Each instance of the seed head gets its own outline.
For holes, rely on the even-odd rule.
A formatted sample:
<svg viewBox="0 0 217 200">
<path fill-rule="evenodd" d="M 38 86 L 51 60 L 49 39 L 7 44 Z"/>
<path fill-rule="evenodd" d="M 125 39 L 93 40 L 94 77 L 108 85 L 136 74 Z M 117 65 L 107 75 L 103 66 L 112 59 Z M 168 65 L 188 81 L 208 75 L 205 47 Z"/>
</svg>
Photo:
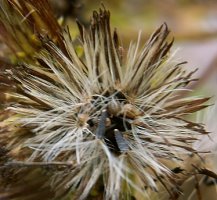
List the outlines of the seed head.
<svg viewBox="0 0 217 200">
<path fill-rule="evenodd" d="M 164 187 L 173 199 L 177 196 L 180 184 L 178 171 L 183 171 L 185 160 L 199 152 L 193 149 L 192 144 L 201 135 L 206 133 L 202 125 L 188 121 L 184 117 L 205 107 L 205 103 L 209 98 L 182 97 L 178 94 L 192 81 L 192 73 L 185 72 L 181 63 L 175 61 L 170 51 L 173 41 L 167 42 L 169 32 L 166 23 L 154 32 L 144 46 L 140 49 L 140 34 L 136 43 L 131 43 L 127 50 L 123 50 L 116 30 L 112 32 L 110 26 L 110 13 L 104 8 L 93 14 L 89 31 L 78 22 L 80 33 L 79 41 L 84 54 L 80 57 L 68 31 L 56 31 L 48 29 L 48 33 L 41 29 L 35 34 L 40 45 L 31 52 L 30 57 L 10 65 L 4 74 L 11 78 L 12 88 L 7 90 L 7 98 L 6 109 L 10 114 L 0 123 L 4 129 L 1 141 L 8 152 L 9 157 L 5 162 L 4 166 L 10 166 L 13 181 L 7 184 L 9 191 L 13 189 L 11 197 L 29 198 L 25 191 L 31 188 L 40 187 L 40 191 L 33 191 L 29 197 L 38 199 L 47 192 L 48 199 L 90 199 L 96 196 L 100 199 L 126 199 L 135 198 L 138 194 L 143 197 L 148 197 L 150 191 L 158 191 Z M 33 17 L 37 26 L 38 20 L 32 13 L 37 12 L 45 14 L 50 11 L 40 7 L 37 1 L 20 1 L 17 7 L 9 1 L 2 1 L 1 5 L 10 5 L 12 10 L 20 11 L 23 18 L 18 26 L 7 22 L 5 26 L 9 26 L 19 32 L 23 22 Z M 23 15 L 25 5 L 29 5 L 32 10 L 27 15 Z M 20 35 L 29 33 L 29 27 L 33 28 L 35 24 L 26 23 L 28 28 Z M 7 13 L 1 13 L 1 24 L 7 17 Z M 8 29 L 9 36 L 16 34 Z M 29 181 L 31 185 L 25 186 L 24 181 Z M 10 48 L 8 41 L 3 41 Z M 23 45 L 20 40 L 15 43 Z M 53 17 L 50 24 L 53 25 Z"/>
</svg>

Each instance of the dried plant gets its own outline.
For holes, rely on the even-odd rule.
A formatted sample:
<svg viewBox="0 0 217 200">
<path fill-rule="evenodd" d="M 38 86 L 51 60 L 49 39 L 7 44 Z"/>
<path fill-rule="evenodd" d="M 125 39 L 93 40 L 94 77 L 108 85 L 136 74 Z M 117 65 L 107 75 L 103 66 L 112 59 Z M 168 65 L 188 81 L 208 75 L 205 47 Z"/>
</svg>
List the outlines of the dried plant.
<svg viewBox="0 0 217 200">
<path fill-rule="evenodd" d="M 16 199 L 117 199 L 150 198 L 151 193 L 166 191 L 172 199 L 176 199 L 180 194 L 180 185 L 192 174 L 201 173 L 200 168 L 190 166 L 197 166 L 194 157 L 200 163 L 199 152 L 193 148 L 192 144 L 203 134 L 207 134 L 202 124 L 192 122 L 185 119 L 185 116 L 207 107 L 204 103 L 210 98 L 185 97 L 177 96 L 179 92 L 185 90 L 186 85 L 195 80 L 191 78 L 193 73 L 185 73 L 181 63 L 176 61 L 170 51 L 173 41 L 167 42 L 169 32 L 166 23 L 155 31 L 144 46 L 140 49 L 140 34 L 137 42 L 131 44 L 126 51 L 120 44 L 116 30 L 112 32 L 110 26 L 110 13 L 104 7 L 98 12 L 94 11 L 89 31 L 78 22 L 80 33 L 79 41 L 83 52 L 81 56 L 72 40 L 68 31 L 62 29 L 55 20 L 46 1 L 38 0 L 17 1 L 3 0 L 0 4 L 0 32 L 2 43 L 8 47 L 7 51 L 11 52 L 10 56 L 2 56 L 2 84 L 5 88 L 6 99 L 2 113 L 0 142 L 2 146 L 0 150 L 2 155 L 1 164 L 1 198 Z"/>
</svg>

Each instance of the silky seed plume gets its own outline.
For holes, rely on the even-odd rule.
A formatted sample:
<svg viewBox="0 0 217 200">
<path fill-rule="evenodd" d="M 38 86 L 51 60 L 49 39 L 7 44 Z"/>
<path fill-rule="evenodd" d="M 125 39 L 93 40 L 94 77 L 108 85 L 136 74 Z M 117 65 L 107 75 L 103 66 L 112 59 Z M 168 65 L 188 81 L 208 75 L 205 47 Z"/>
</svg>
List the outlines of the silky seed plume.
<svg viewBox="0 0 217 200">
<path fill-rule="evenodd" d="M 186 158 L 190 161 L 189 156 L 196 156 L 199 152 L 192 148 L 192 144 L 200 135 L 207 134 L 202 125 L 188 121 L 183 117 L 206 107 L 205 103 L 209 98 L 188 97 L 176 96 L 192 81 L 196 81 L 192 77 L 192 73 L 187 73 L 183 68 L 183 63 L 179 63 L 171 57 L 170 49 L 173 43 L 167 40 L 169 32 L 167 25 L 163 24 L 153 33 L 145 45 L 140 47 L 140 38 L 137 43 L 132 43 L 124 53 L 116 30 L 113 32 L 110 26 L 110 12 L 104 8 L 93 12 L 89 29 L 85 29 L 78 21 L 78 27 L 80 32 L 79 41 L 83 51 L 83 56 L 78 55 L 75 44 L 67 31 L 61 29 L 50 14 L 52 25 L 47 32 L 39 28 L 40 24 L 32 13 L 49 13 L 48 8 L 43 8 L 35 1 L 20 1 L 18 5 L 5 0 L 0 5 L 10 5 L 10 9 L 17 11 L 19 18 L 24 17 L 21 24 L 15 25 L 4 22 L 8 14 L 0 13 L 1 26 L 9 26 L 23 34 L 33 34 L 38 42 L 24 58 L 20 58 L 15 50 L 16 62 L 12 62 L 4 73 L 11 81 L 13 88 L 6 90 L 8 100 L 5 104 L 5 108 L 10 114 L 2 120 L 1 125 L 4 129 L 1 141 L 8 152 L 9 159 L 5 160 L 5 166 L 12 166 L 12 182 L 7 182 L 7 178 L 1 178 L 9 190 L 8 195 L 10 199 L 38 199 L 41 195 L 45 199 L 89 199 L 93 198 L 104 199 L 128 199 L 135 198 L 139 194 L 141 198 L 149 198 L 150 192 L 158 192 L 162 187 L 173 199 L 179 194 L 180 176 L 172 170 L 176 167 L 184 167 Z M 40 190 L 31 190 L 32 194 L 26 194 L 26 190 L 40 186 Z M 9 36 L 14 37 L 14 33 L 8 27 L 6 31 Z M 36 36 L 32 31 L 35 24 L 39 27 Z M 31 8 L 28 14 L 24 16 L 25 8 Z M 29 17 L 36 20 L 33 24 L 28 22 Z M 19 31 L 25 21 L 26 30 Z M 8 41 L 3 41 L 13 53 Z M 31 182 L 29 186 L 24 185 L 27 180 Z M 19 51 L 26 49 L 19 45 Z M 21 44 L 19 39 L 15 44 Z M 43 26 L 47 26 L 46 19 Z M 33 43 L 27 42 L 31 47 Z M 56 26 L 59 31 L 54 31 Z"/>
</svg>

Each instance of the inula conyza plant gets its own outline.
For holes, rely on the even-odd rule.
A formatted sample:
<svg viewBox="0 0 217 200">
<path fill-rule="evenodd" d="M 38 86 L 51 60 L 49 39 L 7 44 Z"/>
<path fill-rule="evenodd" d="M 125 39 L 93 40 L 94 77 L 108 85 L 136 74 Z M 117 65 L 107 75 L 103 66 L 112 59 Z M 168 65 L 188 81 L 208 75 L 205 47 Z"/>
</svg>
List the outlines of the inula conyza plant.
<svg viewBox="0 0 217 200">
<path fill-rule="evenodd" d="M 204 103 L 209 99 L 193 97 L 187 98 L 179 95 L 193 79 L 191 77 L 193 73 L 185 73 L 182 63 L 175 61 L 170 51 L 173 42 L 166 42 L 169 33 L 166 23 L 157 29 L 146 43 L 140 47 L 140 34 L 136 43 L 131 43 L 128 49 L 124 49 L 120 44 L 117 32 L 110 29 L 110 12 L 104 8 L 94 12 L 90 23 L 90 27 L 86 29 L 78 22 L 79 36 L 76 43 L 71 38 L 68 30 L 60 27 L 54 17 L 47 1 L 39 0 L 28 0 L 24 1 L 2 0 L 0 4 L 0 35 L 2 43 L 1 72 L 1 85 L 4 95 L 0 126 L 1 178 L 0 198 L 13 200 L 52 199 L 148 199 L 152 193 L 159 193 L 162 197 L 168 193 L 168 198 L 175 199 L 182 193 L 180 187 L 189 176 L 204 172 L 197 166 L 200 161 L 198 153 L 191 145 L 202 135 L 207 133 L 202 125 L 189 121 L 184 117 L 205 107 Z M 83 53 L 77 51 L 78 41 Z"/>
</svg>

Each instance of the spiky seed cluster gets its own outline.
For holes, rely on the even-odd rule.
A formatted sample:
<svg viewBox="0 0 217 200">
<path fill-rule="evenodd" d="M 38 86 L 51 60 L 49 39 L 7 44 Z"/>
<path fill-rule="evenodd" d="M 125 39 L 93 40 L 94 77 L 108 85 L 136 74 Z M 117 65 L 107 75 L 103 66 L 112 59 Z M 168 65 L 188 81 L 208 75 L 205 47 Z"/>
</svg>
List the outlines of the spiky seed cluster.
<svg viewBox="0 0 217 200">
<path fill-rule="evenodd" d="M 10 198 L 22 196 L 29 187 L 36 187 L 42 183 L 41 187 L 30 197 L 36 199 L 46 191 L 51 195 L 48 199 L 54 198 L 85 199 L 95 195 L 99 198 L 110 199 L 123 199 L 135 197 L 137 193 L 145 198 L 150 190 L 158 191 L 161 184 L 174 199 L 180 183 L 176 168 L 181 170 L 185 164 L 184 160 L 190 155 L 199 153 L 192 148 L 192 143 L 202 134 L 207 134 L 202 125 L 185 120 L 184 116 L 206 107 L 203 103 L 209 99 L 188 98 L 176 97 L 180 91 L 185 90 L 186 85 L 192 81 L 191 77 L 192 73 L 186 73 L 182 68 L 182 63 L 177 63 L 169 53 L 172 43 L 166 41 L 169 32 L 165 23 L 155 31 L 141 50 L 139 50 L 140 36 L 135 44 L 132 43 L 127 51 L 120 46 L 116 30 L 112 35 L 109 22 L 110 14 L 108 10 L 103 9 L 98 12 L 94 12 L 89 30 L 85 30 L 78 22 L 80 33 L 80 41 L 83 51 L 83 56 L 79 58 L 76 48 L 71 40 L 69 33 L 64 33 L 61 44 L 44 33 L 40 32 L 38 39 L 43 47 L 30 58 L 15 65 L 4 72 L 10 77 L 13 84 L 13 90 L 8 91 L 6 109 L 9 113 L 5 120 L 0 123 L 3 129 L 1 142 L 9 153 L 4 166 L 11 166 L 12 182 L 6 184 L 9 189 L 15 189 Z M 36 1 L 29 1 L 28 3 L 32 9 L 37 5 Z M 31 181 L 29 186 L 24 186 L 20 176 L 25 181 Z M 37 7 L 41 13 L 49 11 L 41 7 Z M 31 11 L 24 19 L 28 20 L 32 15 Z M 10 24 L 16 31 L 17 26 Z M 21 6 L 27 3 L 19 2 Z M 1 20 L 8 15 L 4 14 Z M 51 192 L 55 191 L 54 197 Z M 178 188 L 171 191 L 174 187 Z"/>
</svg>

